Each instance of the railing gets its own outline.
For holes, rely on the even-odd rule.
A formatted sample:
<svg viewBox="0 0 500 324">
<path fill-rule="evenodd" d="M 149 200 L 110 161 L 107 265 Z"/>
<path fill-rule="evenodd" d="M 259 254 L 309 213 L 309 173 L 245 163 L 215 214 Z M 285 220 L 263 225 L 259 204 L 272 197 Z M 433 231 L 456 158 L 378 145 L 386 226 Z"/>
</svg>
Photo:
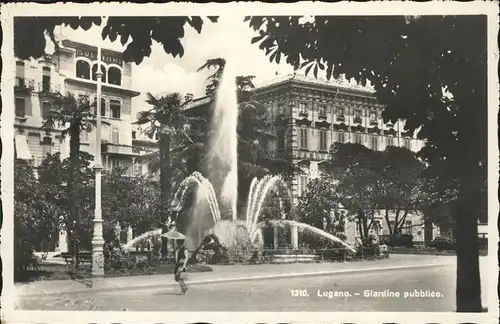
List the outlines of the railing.
<svg viewBox="0 0 500 324">
<path fill-rule="evenodd" d="M 15 89 L 18 90 L 24 90 L 22 89 L 29 90 L 34 90 L 35 88 L 35 81 L 31 79 L 28 79 L 20 77 L 16 77 L 15 80 Z"/>
<path fill-rule="evenodd" d="M 336 119 L 337 121 L 344 122 L 345 120 L 345 116 L 337 116 Z"/>
<path fill-rule="evenodd" d="M 347 248 L 321 249 L 310 249 L 306 248 L 292 249 L 287 248 L 269 249 L 265 249 L 257 251 L 250 257 L 249 263 L 311 263 L 334 262 L 344 262 L 349 261 L 373 259 L 382 257 L 376 254 L 377 252 L 374 248 L 366 247 L 362 249 L 360 248 L 355 252 Z M 222 256 L 218 255 L 213 251 L 208 250 L 199 252 L 196 258 L 199 263 L 203 263 L 214 264 L 227 262 Z M 241 255 L 247 253 L 246 251 L 232 250 L 232 252 Z"/>
<path fill-rule="evenodd" d="M 361 123 L 362 122 L 362 118 L 360 117 L 354 117 L 353 122 L 356 123 Z"/>
<path fill-rule="evenodd" d="M 45 93 L 55 93 L 60 92 L 61 88 L 62 87 L 58 84 L 54 84 L 47 82 L 39 82 L 38 85 L 38 92 Z"/>
</svg>

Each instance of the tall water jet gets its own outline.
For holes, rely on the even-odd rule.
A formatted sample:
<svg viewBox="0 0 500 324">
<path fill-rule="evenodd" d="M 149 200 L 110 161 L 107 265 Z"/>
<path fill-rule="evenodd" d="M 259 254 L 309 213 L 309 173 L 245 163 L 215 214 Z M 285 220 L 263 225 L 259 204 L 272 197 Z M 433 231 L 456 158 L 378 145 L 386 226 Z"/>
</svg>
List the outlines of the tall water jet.
<svg viewBox="0 0 500 324">
<path fill-rule="evenodd" d="M 232 215 L 233 221 L 237 219 L 238 180 L 237 167 L 237 136 L 238 108 L 236 83 L 236 75 L 234 69 L 234 62 L 226 61 L 223 72 L 216 95 L 215 105 L 213 109 L 212 123 L 211 128 L 213 131 L 209 144 L 209 149 L 213 157 L 222 163 L 222 169 L 224 173 L 221 194 L 221 202 L 225 208 L 230 210 Z M 221 170 L 213 170 L 212 172 L 216 173 L 221 172 Z"/>
</svg>

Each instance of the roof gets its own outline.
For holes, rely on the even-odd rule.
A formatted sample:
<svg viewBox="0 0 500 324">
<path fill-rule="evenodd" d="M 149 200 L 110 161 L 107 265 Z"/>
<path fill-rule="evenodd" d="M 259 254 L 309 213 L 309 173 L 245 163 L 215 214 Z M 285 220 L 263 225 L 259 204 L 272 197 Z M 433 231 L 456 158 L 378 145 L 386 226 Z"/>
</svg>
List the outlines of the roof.
<svg viewBox="0 0 500 324">
<path fill-rule="evenodd" d="M 376 92 L 372 86 L 363 86 L 359 84 L 342 78 L 336 79 L 332 78 L 329 80 L 320 77 L 316 78 L 296 73 L 292 73 L 290 74 L 282 75 L 278 75 L 277 77 L 264 81 L 257 86 L 256 90 L 264 89 L 278 84 L 285 83 L 289 81 L 297 81 L 302 83 L 306 83 L 314 85 L 320 85 L 349 90 L 354 90 L 372 94 Z"/>
</svg>

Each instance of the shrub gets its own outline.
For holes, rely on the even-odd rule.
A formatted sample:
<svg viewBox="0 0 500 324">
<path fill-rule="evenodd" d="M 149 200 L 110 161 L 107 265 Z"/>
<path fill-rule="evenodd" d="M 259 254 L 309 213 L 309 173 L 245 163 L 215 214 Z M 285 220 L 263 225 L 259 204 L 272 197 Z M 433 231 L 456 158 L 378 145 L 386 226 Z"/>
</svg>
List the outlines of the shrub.
<svg viewBox="0 0 500 324">
<path fill-rule="evenodd" d="M 410 248 L 413 247 L 413 236 L 409 234 L 394 234 L 392 235 L 383 235 L 379 236 L 379 244 L 383 244 L 387 245 L 391 247 L 401 247 L 401 246 Z"/>
<path fill-rule="evenodd" d="M 456 248 L 456 241 L 450 238 L 449 238 L 442 236 L 438 236 L 433 240 L 428 243 L 428 246 L 431 247 L 435 248 L 439 251 L 448 250 L 455 250 Z"/>
<path fill-rule="evenodd" d="M 26 272 L 30 270 L 39 270 L 39 264 L 34 255 L 35 246 L 34 233 L 35 229 L 33 225 L 34 215 L 33 211 L 27 204 L 16 202 L 15 205 L 14 229 L 15 233 L 14 238 L 15 238 L 14 245 L 14 259 L 15 273 L 17 276 L 21 276 Z"/>
</svg>

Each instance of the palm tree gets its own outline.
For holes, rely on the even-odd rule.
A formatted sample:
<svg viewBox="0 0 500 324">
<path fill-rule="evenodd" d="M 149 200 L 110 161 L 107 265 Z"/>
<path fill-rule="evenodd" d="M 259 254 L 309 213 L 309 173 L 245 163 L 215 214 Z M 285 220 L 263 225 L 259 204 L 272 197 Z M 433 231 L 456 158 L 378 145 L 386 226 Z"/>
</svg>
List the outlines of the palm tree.
<svg viewBox="0 0 500 324">
<path fill-rule="evenodd" d="M 157 98 L 148 92 L 146 102 L 152 106 L 149 110 L 143 111 L 138 114 L 135 124 L 147 126 L 144 131 L 149 138 L 153 138 L 157 134 L 159 134 L 159 151 L 154 152 L 143 158 L 143 160 L 149 160 L 150 171 L 160 171 L 161 199 L 161 221 L 166 222 L 169 217 L 172 183 L 172 162 L 175 162 L 177 172 L 175 173 L 177 182 L 180 177 L 184 175 L 188 170 L 182 168 L 186 166 L 183 160 L 184 153 L 188 151 L 188 147 L 195 143 L 188 134 L 189 125 L 193 118 L 187 116 L 184 112 L 184 104 L 179 93 L 171 93 L 159 98 Z"/>
<path fill-rule="evenodd" d="M 80 153 L 81 135 L 82 131 L 90 132 L 96 123 L 95 118 L 95 103 L 91 104 L 88 95 L 82 95 L 76 96 L 68 91 L 65 95 L 56 92 L 52 97 L 52 107 L 48 113 L 47 119 L 42 127 L 49 135 L 53 130 L 60 131 L 60 139 L 61 143 L 68 135 L 70 139 L 69 170 L 70 174 L 68 184 L 67 183 L 69 198 L 69 217 L 66 225 L 67 227 L 72 257 L 73 271 L 75 271 L 77 266 L 77 258 L 79 247 L 80 207 L 81 198 L 79 194 L 80 184 L 73 179 L 78 179 L 77 173 L 80 171 Z"/>
</svg>

